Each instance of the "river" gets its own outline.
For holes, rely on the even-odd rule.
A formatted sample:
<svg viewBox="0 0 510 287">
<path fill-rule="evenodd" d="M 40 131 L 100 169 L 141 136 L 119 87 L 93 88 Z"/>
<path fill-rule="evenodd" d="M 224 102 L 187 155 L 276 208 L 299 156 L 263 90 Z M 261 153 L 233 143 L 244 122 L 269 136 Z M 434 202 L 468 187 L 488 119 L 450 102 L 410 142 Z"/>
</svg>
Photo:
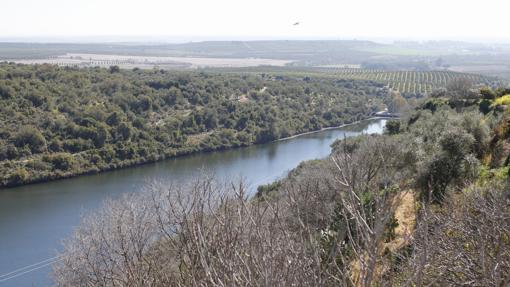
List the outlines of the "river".
<svg viewBox="0 0 510 287">
<path fill-rule="evenodd" d="M 105 199 L 118 197 L 125 192 L 135 192 L 141 190 L 146 183 L 151 180 L 175 181 L 180 182 L 188 180 L 203 169 L 213 172 L 220 179 L 242 177 L 248 182 L 250 191 L 254 192 L 258 185 L 271 182 L 286 175 L 288 171 L 297 166 L 301 161 L 326 157 L 331 151 L 330 146 L 336 139 L 353 136 L 363 133 L 381 133 L 387 120 L 382 119 L 372 119 L 348 126 L 321 131 L 271 143 L 217 152 L 197 154 L 145 165 L 87 176 L 0 190 L 0 286 L 51 286 L 52 282 L 49 275 L 51 271 L 51 260 L 59 249 L 63 239 L 71 234 L 75 226 L 79 224 L 82 216 L 98 208 Z"/>
</svg>

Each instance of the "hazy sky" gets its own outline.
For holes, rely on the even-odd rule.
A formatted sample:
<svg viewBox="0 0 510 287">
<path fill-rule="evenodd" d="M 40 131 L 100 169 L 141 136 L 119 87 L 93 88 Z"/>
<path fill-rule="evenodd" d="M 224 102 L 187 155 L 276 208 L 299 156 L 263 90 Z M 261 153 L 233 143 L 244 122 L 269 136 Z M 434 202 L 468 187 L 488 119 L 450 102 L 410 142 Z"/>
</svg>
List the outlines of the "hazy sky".
<svg viewBox="0 0 510 287">
<path fill-rule="evenodd" d="M 299 1 L 281 0 L 232 1 L 228 0 L 79 0 L 1 0 L 0 37 L 53 37 L 70 36 L 74 37 L 111 35 L 152 37 L 157 36 L 171 36 L 189 38 L 193 36 L 228 38 L 371 38 L 375 37 L 390 38 L 469 39 L 510 39 L 510 21 L 508 15 L 510 8 L 510 0 L 339 0 L 334 1 L 320 0 Z M 294 26 L 293 23 L 299 21 L 300 25 Z"/>
</svg>

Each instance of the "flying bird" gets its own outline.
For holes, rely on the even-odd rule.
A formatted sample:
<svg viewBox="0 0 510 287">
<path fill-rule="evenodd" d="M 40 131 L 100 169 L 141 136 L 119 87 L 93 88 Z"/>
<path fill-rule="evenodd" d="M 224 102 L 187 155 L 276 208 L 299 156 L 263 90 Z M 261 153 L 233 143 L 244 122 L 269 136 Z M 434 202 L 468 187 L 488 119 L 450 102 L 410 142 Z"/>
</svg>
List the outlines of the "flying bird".
<svg viewBox="0 0 510 287">
<path fill-rule="evenodd" d="M 296 22 L 292 25 L 295 26 L 296 26 L 300 24 L 300 22 Z"/>
</svg>

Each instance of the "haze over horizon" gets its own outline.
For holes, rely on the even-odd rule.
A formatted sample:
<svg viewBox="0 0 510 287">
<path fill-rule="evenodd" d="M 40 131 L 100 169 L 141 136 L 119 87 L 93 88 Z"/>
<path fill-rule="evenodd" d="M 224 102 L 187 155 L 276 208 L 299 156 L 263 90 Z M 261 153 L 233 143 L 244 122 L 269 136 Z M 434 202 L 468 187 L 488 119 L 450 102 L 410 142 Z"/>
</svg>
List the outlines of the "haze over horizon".
<svg viewBox="0 0 510 287">
<path fill-rule="evenodd" d="M 398 0 L 384 1 L 363 0 L 345 3 L 323 0 L 313 2 L 273 1 L 268 0 L 243 2 L 231 0 L 171 2 L 161 0 L 133 1 L 113 0 L 109 1 L 91 0 L 65 1 L 61 0 L 38 1 L 34 0 L 7 0 L 2 3 L 6 13 L 0 19 L 0 41 L 57 42 L 61 41 L 82 42 L 182 42 L 212 40 L 334 39 L 364 39 L 380 41 L 399 40 L 452 40 L 482 42 L 510 42 L 505 15 L 510 8 L 510 4 L 500 0 L 488 0 L 483 3 L 473 3 L 459 0 L 451 1 L 432 0 L 427 2 Z"/>
</svg>

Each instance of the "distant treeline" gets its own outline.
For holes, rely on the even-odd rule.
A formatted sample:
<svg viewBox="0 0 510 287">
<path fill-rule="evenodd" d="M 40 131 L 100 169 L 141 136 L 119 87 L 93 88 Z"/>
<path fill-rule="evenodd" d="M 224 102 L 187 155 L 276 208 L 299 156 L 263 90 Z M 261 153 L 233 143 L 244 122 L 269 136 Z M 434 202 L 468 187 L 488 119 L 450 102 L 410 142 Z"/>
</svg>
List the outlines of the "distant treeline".
<svg viewBox="0 0 510 287">
<path fill-rule="evenodd" d="M 19 65 L 3 63 L 0 67 L 0 186 L 10 186 L 96 172 L 149 162 L 200 151 L 209 151 L 272 141 L 280 138 L 318 129 L 350 123 L 363 119 L 385 106 L 392 99 L 383 85 L 367 81 L 330 79 L 317 77 L 298 77 L 261 74 L 248 75 L 196 72 L 169 72 L 161 70 L 121 70 L 117 67 L 77 69 L 45 65 Z"/>
<path fill-rule="evenodd" d="M 209 68 L 206 70 L 224 73 L 258 74 L 265 73 L 270 75 L 279 74 L 306 77 L 326 77 L 338 79 L 347 79 L 371 81 L 383 84 L 394 91 L 398 92 L 407 99 L 424 97 L 428 94 L 440 89 L 447 89 L 451 85 L 456 85 L 460 82 L 466 82 L 470 87 L 479 86 L 501 87 L 507 84 L 505 80 L 495 77 L 469 73 L 462 73 L 445 70 L 416 70 L 411 68 L 405 69 L 395 69 L 388 67 L 384 67 L 376 69 L 358 68 L 348 68 L 340 66 L 338 67 L 333 66 L 311 67 L 255 67 L 233 68 Z"/>
</svg>

